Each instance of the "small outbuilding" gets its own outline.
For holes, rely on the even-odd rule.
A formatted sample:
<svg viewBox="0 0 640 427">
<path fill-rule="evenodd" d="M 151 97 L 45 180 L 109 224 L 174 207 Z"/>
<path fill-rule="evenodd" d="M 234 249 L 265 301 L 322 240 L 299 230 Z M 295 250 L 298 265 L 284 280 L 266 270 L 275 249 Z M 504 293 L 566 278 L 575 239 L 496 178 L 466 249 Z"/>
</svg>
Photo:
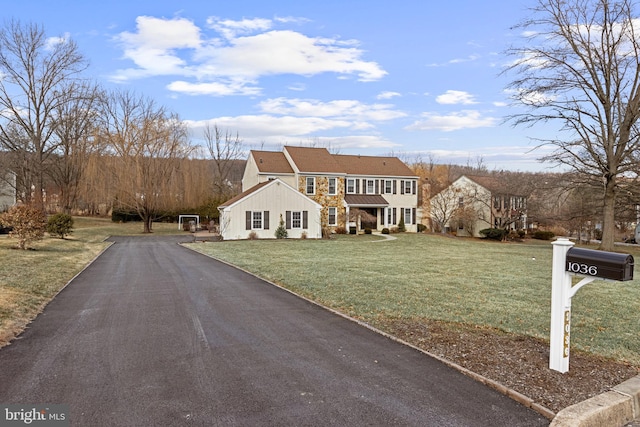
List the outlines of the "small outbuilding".
<svg viewBox="0 0 640 427">
<path fill-rule="evenodd" d="M 220 214 L 220 234 L 224 240 L 230 240 L 247 239 L 253 236 L 260 239 L 273 239 L 282 219 L 286 229 L 288 238 L 301 238 L 303 235 L 308 238 L 322 238 L 321 213 L 322 206 L 281 180 L 277 178 L 256 185 L 224 203 L 218 207 Z"/>
</svg>

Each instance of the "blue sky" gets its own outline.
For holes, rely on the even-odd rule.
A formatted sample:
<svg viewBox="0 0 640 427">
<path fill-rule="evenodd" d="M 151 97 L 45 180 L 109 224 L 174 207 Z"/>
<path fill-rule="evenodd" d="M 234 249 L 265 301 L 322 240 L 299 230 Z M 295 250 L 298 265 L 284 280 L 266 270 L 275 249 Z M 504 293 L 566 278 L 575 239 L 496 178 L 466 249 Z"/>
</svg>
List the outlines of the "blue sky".
<svg viewBox="0 0 640 427">
<path fill-rule="evenodd" d="M 476 164 L 480 158 L 489 169 L 542 170 L 548 167 L 535 160 L 545 153 L 533 150 L 531 139 L 552 133 L 557 127 L 514 128 L 502 120 L 512 112 L 505 89 L 510 77 L 499 74 L 510 59 L 504 56 L 505 49 L 519 40 L 519 34 L 510 28 L 526 16 L 534 0 L 433 2 L 421 0 L 391 1 L 374 0 L 274 1 L 257 0 L 109 1 L 22 0 L 3 4 L 3 18 L 42 24 L 49 36 L 70 36 L 91 63 L 88 73 L 107 88 L 119 87 L 134 90 L 168 107 L 189 124 L 193 140 L 197 140 L 207 122 L 238 135 L 249 148 L 279 149 L 284 145 L 311 144 L 328 147 L 343 154 L 382 155 L 393 153 L 404 158 L 431 158 L 440 163 Z"/>
</svg>

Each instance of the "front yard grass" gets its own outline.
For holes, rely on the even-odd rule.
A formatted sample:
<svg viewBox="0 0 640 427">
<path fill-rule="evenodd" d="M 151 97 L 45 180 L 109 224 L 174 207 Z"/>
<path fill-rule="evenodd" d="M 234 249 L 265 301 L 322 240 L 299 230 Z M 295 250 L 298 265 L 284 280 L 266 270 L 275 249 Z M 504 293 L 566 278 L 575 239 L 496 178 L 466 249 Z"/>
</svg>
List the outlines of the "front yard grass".
<svg viewBox="0 0 640 427">
<path fill-rule="evenodd" d="M 433 320 L 491 327 L 515 334 L 531 336 L 549 340 L 552 246 L 550 242 L 530 240 L 520 243 L 503 243 L 420 234 L 396 234 L 397 240 L 379 241 L 379 236 L 337 236 L 330 240 L 261 240 L 187 244 L 191 248 L 238 266 L 266 279 L 341 312 L 383 329 L 385 323 L 391 320 Z M 571 347 L 640 366 L 640 279 L 627 282 L 597 281 L 582 288 L 572 299 Z M 640 252 L 634 247 L 618 248 L 640 259 Z"/>
<path fill-rule="evenodd" d="M 142 234 L 142 223 L 117 224 L 103 218 L 79 218 L 74 218 L 74 228 L 72 233 L 64 239 L 47 237 L 43 240 L 32 244 L 33 250 L 15 250 L 17 239 L 11 239 L 6 235 L 0 235 L 0 347 L 6 344 L 22 330 L 65 285 L 108 245 L 104 241 L 109 235 L 131 235 Z M 177 224 L 154 224 L 154 234 L 177 233 Z"/>
</svg>

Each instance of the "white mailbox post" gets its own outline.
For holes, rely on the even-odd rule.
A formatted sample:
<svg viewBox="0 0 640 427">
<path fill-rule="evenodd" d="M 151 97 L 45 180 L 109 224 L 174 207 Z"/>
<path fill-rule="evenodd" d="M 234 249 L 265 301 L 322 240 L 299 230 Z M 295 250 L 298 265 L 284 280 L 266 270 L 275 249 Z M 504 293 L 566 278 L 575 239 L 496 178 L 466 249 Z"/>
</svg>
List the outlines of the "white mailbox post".
<svg viewBox="0 0 640 427">
<path fill-rule="evenodd" d="M 634 261 L 632 255 L 578 248 L 573 248 L 574 243 L 565 238 L 559 238 L 552 243 L 553 247 L 552 284 L 549 368 L 564 373 L 569 369 L 571 307 L 571 299 L 579 289 L 597 279 L 621 281 L 632 280 Z M 572 279 L 574 275 L 585 276 L 580 282 L 572 286 Z"/>
</svg>

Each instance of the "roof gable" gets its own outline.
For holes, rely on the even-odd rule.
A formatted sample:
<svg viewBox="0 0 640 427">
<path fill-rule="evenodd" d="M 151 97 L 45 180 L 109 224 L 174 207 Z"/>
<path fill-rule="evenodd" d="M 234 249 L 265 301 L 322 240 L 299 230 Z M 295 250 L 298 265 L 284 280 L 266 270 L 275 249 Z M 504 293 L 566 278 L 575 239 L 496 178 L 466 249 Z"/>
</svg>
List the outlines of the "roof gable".
<svg viewBox="0 0 640 427">
<path fill-rule="evenodd" d="M 275 179 L 267 181 L 255 185 L 247 190 L 218 206 L 218 209 L 230 208 L 235 204 L 258 192 L 262 191 L 271 186 L 283 186 L 284 191 L 289 191 L 297 197 L 301 197 L 312 203 L 318 207 L 321 207 L 321 205 L 284 182 L 279 179 Z"/>
<path fill-rule="evenodd" d="M 411 177 L 416 176 L 414 172 L 399 159 L 395 157 L 367 156 L 353 155 L 332 155 L 342 167 L 345 173 L 352 175 L 363 175 Z"/>
<path fill-rule="evenodd" d="M 260 173 L 264 173 L 293 174 L 294 172 L 285 155 L 281 152 L 265 151 L 251 150 L 250 154 L 251 154 Z"/>
<path fill-rule="evenodd" d="M 326 148 L 297 147 L 291 146 L 286 146 L 284 149 L 292 160 L 299 172 L 304 173 L 322 173 L 345 174 L 343 168 L 329 152 Z"/>
<path fill-rule="evenodd" d="M 326 148 L 303 147 L 293 146 L 285 146 L 283 152 L 251 150 L 250 154 L 260 174 L 277 174 L 312 173 L 342 175 L 376 176 L 391 177 L 416 177 L 415 173 L 397 157 L 346 155 L 331 154 Z"/>
</svg>

